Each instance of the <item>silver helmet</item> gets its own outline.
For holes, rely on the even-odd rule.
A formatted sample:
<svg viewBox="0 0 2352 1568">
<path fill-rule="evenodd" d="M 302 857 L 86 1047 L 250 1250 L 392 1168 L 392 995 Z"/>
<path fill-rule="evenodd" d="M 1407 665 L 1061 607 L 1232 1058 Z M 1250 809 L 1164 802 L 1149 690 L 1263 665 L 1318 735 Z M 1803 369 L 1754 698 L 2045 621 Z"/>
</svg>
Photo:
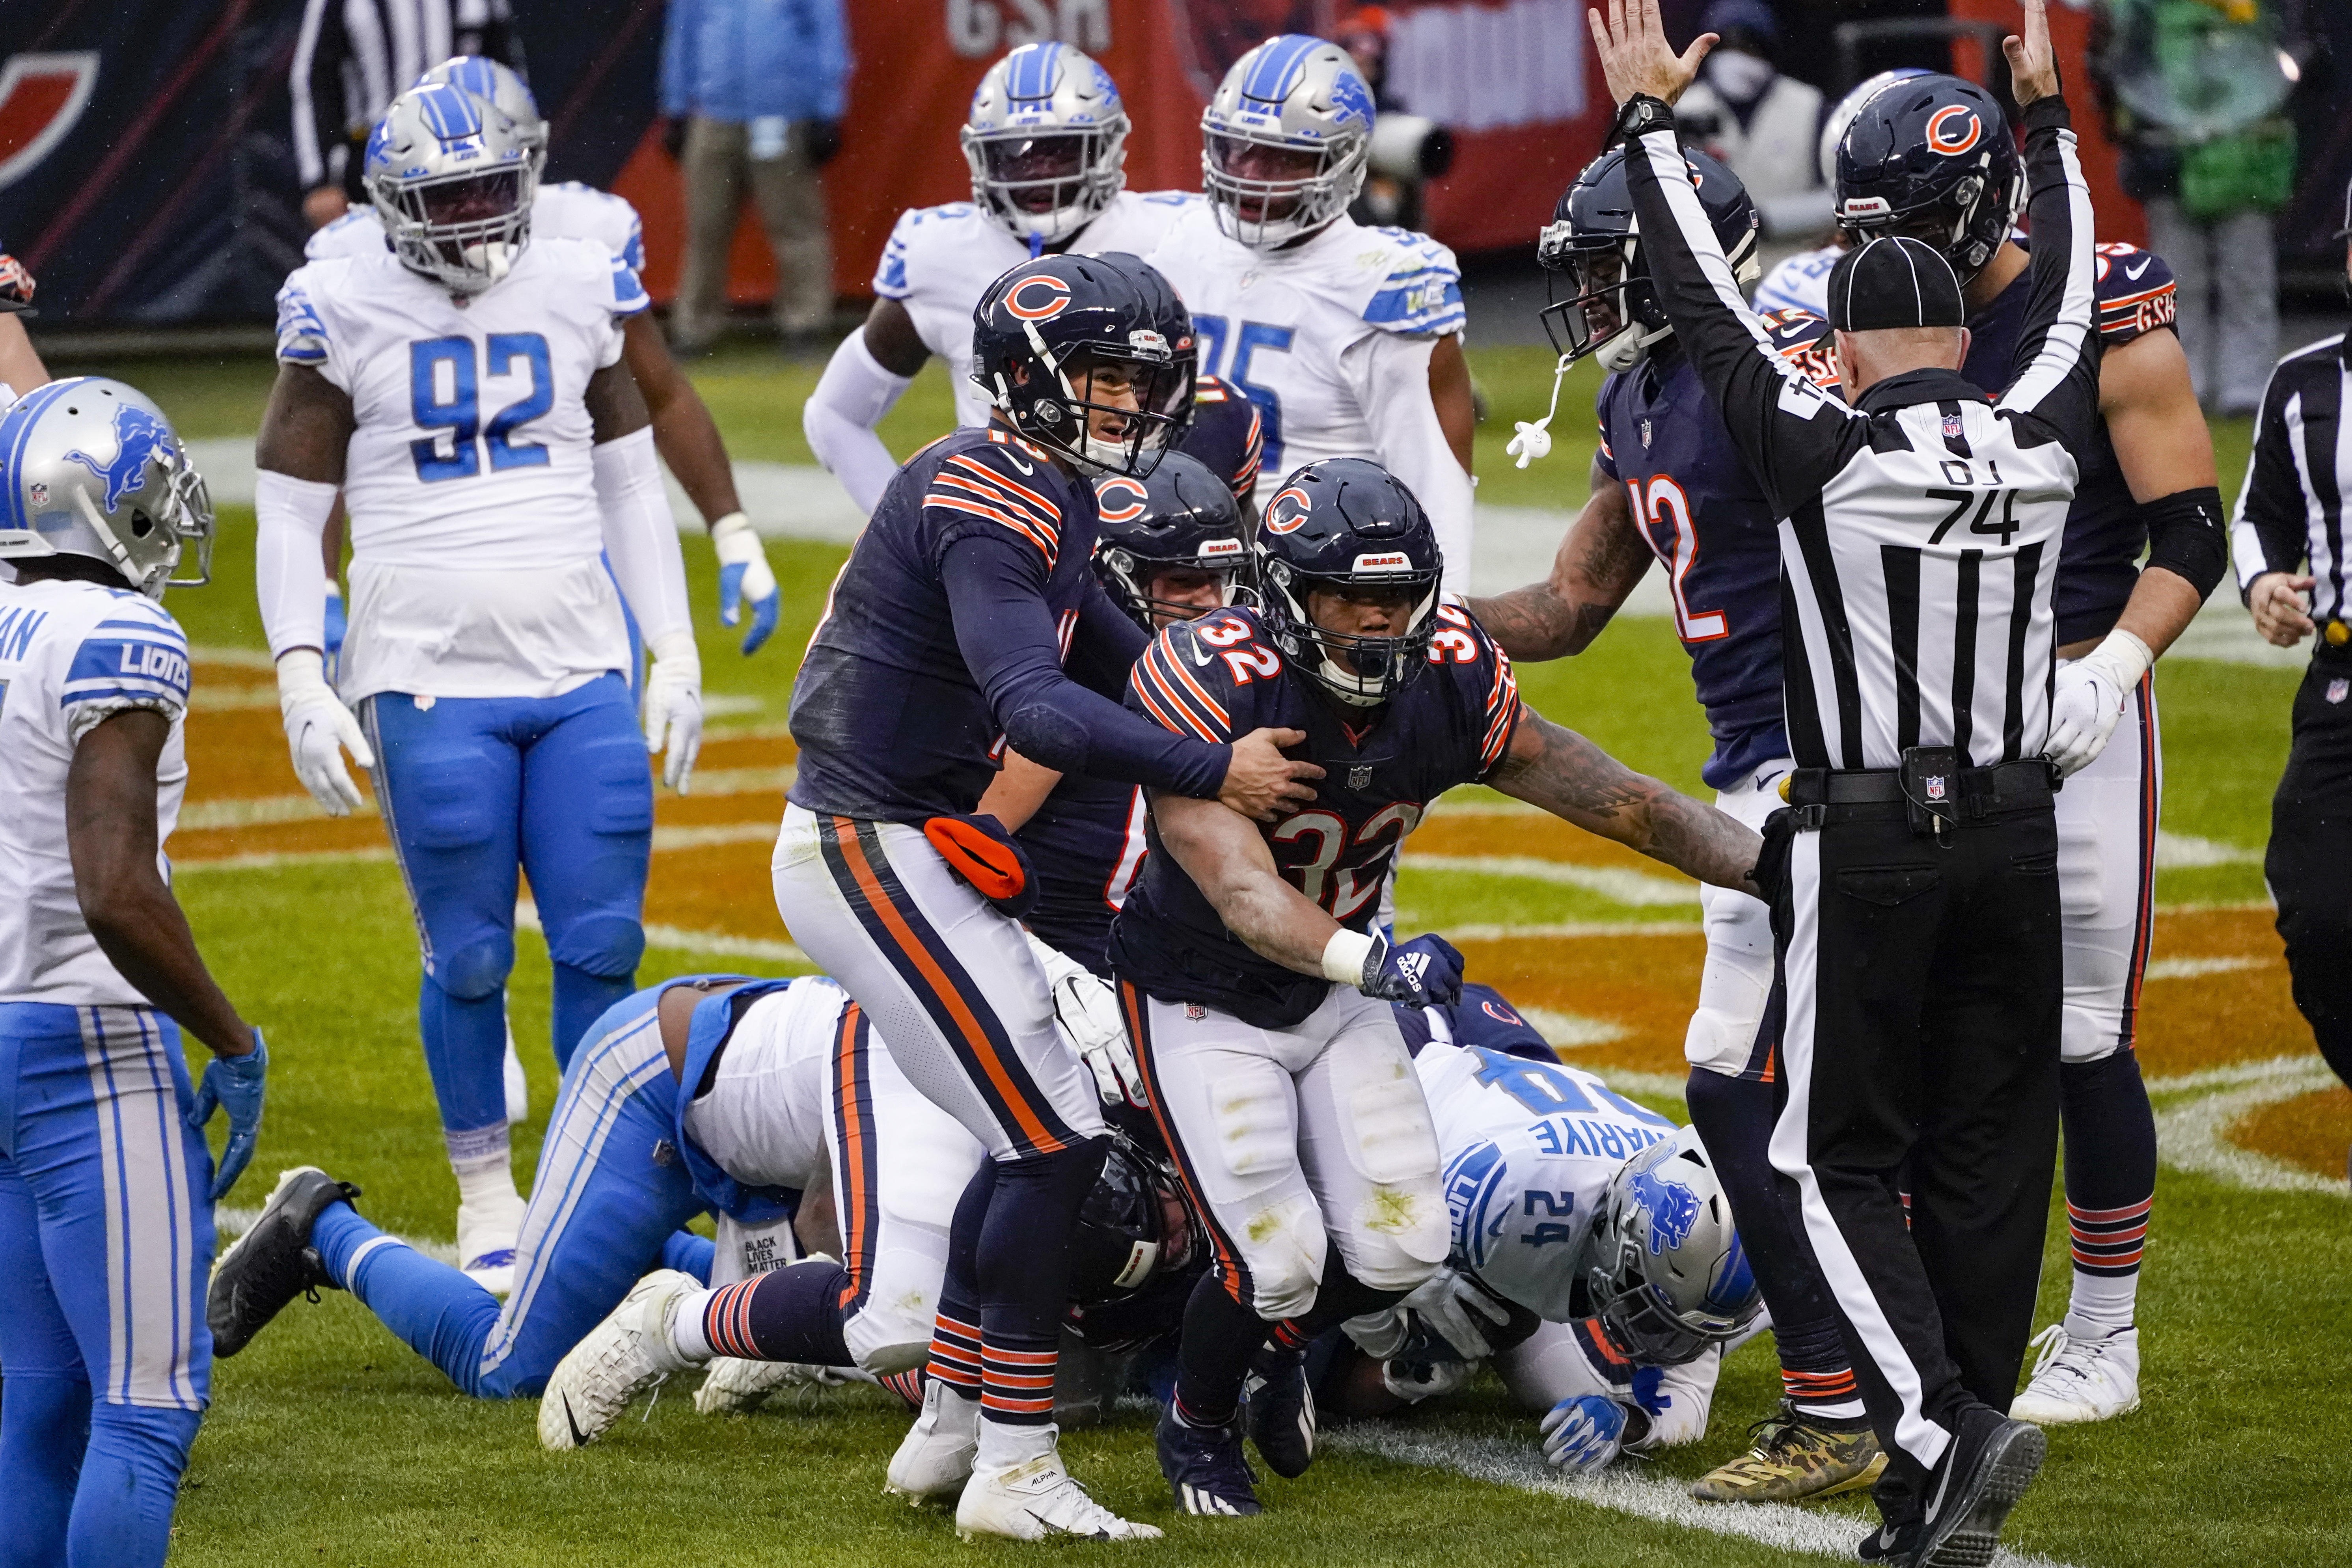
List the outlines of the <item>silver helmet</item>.
<svg viewBox="0 0 2352 1568">
<path fill-rule="evenodd" d="M 990 219 L 1037 250 L 1070 238 L 1102 212 L 1124 184 L 1124 146 L 1131 125 L 1114 81 L 1098 63 L 1064 43 L 1044 42 L 1016 47 L 987 71 L 974 95 L 960 140 L 970 168 L 974 202 Z"/>
<path fill-rule="evenodd" d="M 1346 211 L 1365 178 L 1375 112 L 1371 89 L 1349 56 L 1337 45 L 1301 34 L 1271 38 L 1244 54 L 1227 72 L 1202 115 L 1204 186 L 1223 233 L 1255 249 L 1273 249 L 1321 229 Z"/>
<path fill-rule="evenodd" d="M 460 295 L 478 294 L 507 277 L 527 244 L 540 158 L 513 118 L 493 103 L 452 82 L 430 82 L 413 88 L 395 100 L 369 139 L 365 162 L 367 186 L 392 247 L 405 267 Z"/>
<path fill-rule="evenodd" d="M 23 559 L 64 555 L 94 559 L 115 570 L 137 591 L 158 600 L 167 586 L 200 586 L 208 580 L 215 515 L 205 485 L 163 413 L 148 397 L 121 382 L 85 376 L 45 384 L 0 413 L 0 559 Z M 193 544 L 195 576 L 174 576 Z"/>
<path fill-rule="evenodd" d="M 1696 1129 L 1685 1126 L 1674 1138 L 1640 1150 L 1613 1175 L 1598 1207 L 1588 1281 L 1592 1306 L 1622 1352 L 1647 1364 L 1682 1364 L 1738 1333 L 1757 1315 L 1761 1301 L 1720 1182 Z"/>
<path fill-rule="evenodd" d="M 457 55 L 423 73 L 414 86 L 446 81 L 490 102 L 514 120 L 526 143 L 543 164 L 549 132 L 530 89 L 519 73 L 501 62 L 480 56 Z"/>
</svg>

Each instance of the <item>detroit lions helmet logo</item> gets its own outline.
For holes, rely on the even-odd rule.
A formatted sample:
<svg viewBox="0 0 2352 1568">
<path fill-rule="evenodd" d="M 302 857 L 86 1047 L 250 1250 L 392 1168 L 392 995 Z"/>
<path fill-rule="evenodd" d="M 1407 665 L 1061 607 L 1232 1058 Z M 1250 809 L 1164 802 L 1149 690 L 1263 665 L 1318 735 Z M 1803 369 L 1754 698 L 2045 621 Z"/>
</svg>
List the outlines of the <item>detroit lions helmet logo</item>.
<svg viewBox="0 0 2352 1568">
<path fill-rule="evenodd" d="M 103 463 L 78 448 L 64 454 L 64 461 L 78 463 L 106 484 L 104 511 L 115 511 L 123 496 L 141 486 L 149 461 L 170 451 L 173 440 L 170 429 L 159 417 L 145 409 L 126 403 L 116 408 L 113 422 L 118 445 L 112 459 Z"/>
<path fill-rule="evenodd" d="M 1648 1249 L 1654 1257 L 1670 1247 L 1679 1248 L 1690 1236 L 1699 1214 L 1699 1199 L 1688 1186 L 1659 1174 L 1654 1165 L 1633 1173 L 1630 1185 L 1631 1193 L 1641 1205 L 1648 1221 Z"/>
</svg>

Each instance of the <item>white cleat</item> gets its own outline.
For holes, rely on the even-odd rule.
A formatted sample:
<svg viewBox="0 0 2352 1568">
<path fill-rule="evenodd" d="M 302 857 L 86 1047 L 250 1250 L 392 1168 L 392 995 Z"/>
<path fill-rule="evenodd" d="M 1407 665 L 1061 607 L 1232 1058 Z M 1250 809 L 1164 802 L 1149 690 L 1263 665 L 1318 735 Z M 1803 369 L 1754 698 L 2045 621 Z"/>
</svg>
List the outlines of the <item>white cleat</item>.
<svg viewBox="0 0 2352 1568">
<path fill-rule="evenodd" d="M 1156 1527 L 1123 1519 L 1097 1503 L 1065 1469 L 1057 1450 L 1050 1451 L 1006 1469 L 973 1474 L 960 1498 L 954 1522 L 958 1535 L 967 1541 L 988 1535 L 1035 1542 L 1057 1535 L 1103 1541 L 1156 1539 L 1163 1533 Z"/>
<path fill-rule="evenodd" d="M 526 1210 L 522 1197 L 510 1193 L 487 1201 L 461 1201 L 457 1215 L 457 1251 L 461 1269 L 467 1278 L 497 1296 L 506 1296 L 512 1290 L 520 1234 Z"/>
<path fill-rule="evenodd" d="M 2128 1414 L 2139 1408 L 2137 1328 L 2117 1331 L 2099 1339 L 2077 1339 L 2069 1335 L 2063 1323 L 2053 1323 L 2033 1340 L 2042 1349 L 2027 1386 L 2012 1402 L 2011 1416 L 2042 1426 L 2098 1422 Z"/>
<path fill-rule="evenodd" d="M 604 1435 L 637 1395 L 690 1364 L 673 1349 L 668 1328 L 669 1314 L 680 1296 L 700 1287 L 691 1276 L 677 1270 L 660 1270 L 643 1278 L 609 1316 L 597 1325 L 558 1364 L 543 1393 L 537 1427 L 542 1446 L 551 1450 L 577 1449 Z"/>
<path fill-rule="evenodd" d="M 803 1364 L 776 1363 L 720 1356 L 709 1363 L 709 1375 L 693 1397 L 696 1409 L 705 1415 L 748 1414 L 756 1409 L 773 1393 L 794 1386 L 835 1386 L 850 1380 L 840 1368 Z"/>
<path fill-rule="evenodd" d="M 921 1412 L 888 1463 L 886 1494 L 905 1496 L 915 1505 L 958 1492 L 971 1476 L 977 1448 L 981 1416 L 980 1401 L 953 1393 L 946 1383 L 933 1377 L 926 1383 Z"/>
</svg>

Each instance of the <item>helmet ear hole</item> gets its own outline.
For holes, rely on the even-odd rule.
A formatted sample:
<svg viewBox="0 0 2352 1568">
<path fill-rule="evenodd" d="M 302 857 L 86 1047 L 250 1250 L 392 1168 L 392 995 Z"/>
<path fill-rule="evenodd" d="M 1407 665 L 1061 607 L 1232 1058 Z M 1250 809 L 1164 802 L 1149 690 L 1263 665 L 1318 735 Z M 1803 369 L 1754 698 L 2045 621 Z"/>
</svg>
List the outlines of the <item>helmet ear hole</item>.
<svg viewBox="0 0 2352 1568">
<path fill-rule="evenodd" d="M 133 537 L 143 539 L 153 531 L 155 525 L 147 512 L 142 509 L 134 509 L 131 518 L 131 527 Z"/>
</svg>

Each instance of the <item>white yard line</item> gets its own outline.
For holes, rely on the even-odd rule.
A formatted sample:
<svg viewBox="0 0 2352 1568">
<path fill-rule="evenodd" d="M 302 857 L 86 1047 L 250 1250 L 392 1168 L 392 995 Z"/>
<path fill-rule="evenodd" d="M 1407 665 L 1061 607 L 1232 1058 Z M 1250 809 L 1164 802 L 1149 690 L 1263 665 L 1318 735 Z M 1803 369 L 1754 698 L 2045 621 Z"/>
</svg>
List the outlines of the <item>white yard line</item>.
<svg viewBox="0 0 2352 1568">
<path fill-rule="evenodd" d="M 2252 956 L 2216 956 L 2167 958 L 2150 961 L 2145 967 L 2145 978 L 2151 980 L 2180 979 L 2265 967 L 2272 960 Z"/>
<path fill-rule="evenodd" d="M 262 1211 L 259 1207 L 250 1207 L 224 1206 L 214 1208 L 214 1220 L 219 1246 L 225 1249 L 226 1243 L 241 1235 L 257 1220 Z M 454 1241 L 428 1240 L 417 1238 L 394 1235 L 393 1239 L 436 1260 L 452 1268 L 458 1267 L 458 1255 Z"/>
<path fill-rule="evenodd" d="M 1517 1010 L 1554 1048 L 1567 1050 L 1609 1043 L 1624 1037 L 1629 1030 L 1613 1021 L 1538 1007 L 1517 1007 Z"/>
<path fill-rule="evenodd" d="M 643 927 L 647 947 L 690 953 L 751 958 L 768 962 L 814 966 L 805 952 L 788 941 L 739 936 L 722 933 L 695 931 L 656 923 Z M 516 923 L 518 928 L 539 933 L 543 929 L 535 904 L 526 900 L 517 902 Z"/>
<path fill-rule="evenodd" d="M 181 829 L 192 831 L 238 828 L 327 819 L 329 814 L 306 792 L 274 796 L 206 800 L 184 804 L 176 824 Z M 691 776 L 689 799 L 709 799 L 740 795 L 782 793 L 789 789 L 796 778 L 796 768 L 789 765 L 772 767 L 699 769 Z M 378 812 L 373 798 L 364 800 L 356 815 L 373 816 Z"/>
</svg>

